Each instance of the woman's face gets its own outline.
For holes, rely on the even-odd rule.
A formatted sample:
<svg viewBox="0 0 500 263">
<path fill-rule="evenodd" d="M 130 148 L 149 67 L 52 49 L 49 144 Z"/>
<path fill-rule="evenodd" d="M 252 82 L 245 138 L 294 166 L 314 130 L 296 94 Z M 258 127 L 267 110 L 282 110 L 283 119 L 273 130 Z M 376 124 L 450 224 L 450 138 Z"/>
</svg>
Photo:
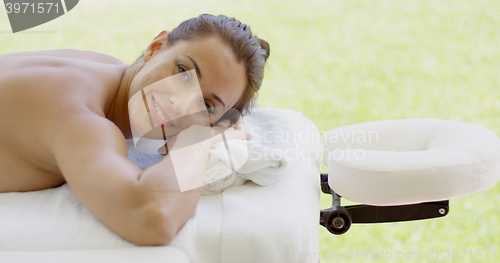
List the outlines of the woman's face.
<svg viewBox="0 0 500 263">
<path fill-rule="evenodd" d="M 201 38 L 190 41 L 179 41 L 172 46 L 160 49 L 161 45 L 154 42 L 161 43 L 169 35 L 166 33 L 157 37 L 146 50 L 143 65 L 130 84 L 129 97 L 129 111 L 131 126 L 134 137 L 143 137 L 158 139 L 170 138 L 193 124 L 209 125 L 215 121 L 238 102 L 247 84 L 244 65 L 238 62 L 232 49 L 218 38 L 214 37 Z"/>
</svg>

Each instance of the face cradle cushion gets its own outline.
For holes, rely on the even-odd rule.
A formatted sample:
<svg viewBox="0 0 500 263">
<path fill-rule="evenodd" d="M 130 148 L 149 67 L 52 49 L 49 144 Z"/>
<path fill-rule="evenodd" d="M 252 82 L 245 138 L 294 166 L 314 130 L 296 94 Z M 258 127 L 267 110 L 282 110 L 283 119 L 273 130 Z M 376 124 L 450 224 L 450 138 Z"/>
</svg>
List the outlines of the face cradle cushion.
<svg viewBox="0 0 500 263">
<path fill-rule="evenodd" d="M 500 178 L 500 141 L 496 134 L 482 126 L 463 122 L 432 119 L 406 119 L 369 122 L 342 127 L 330 131 L 322 135 L 323 161 L 328 167 L 328 183 L 335 192 L 347 199 L 355 202 L 374 205 L 398 205 L 445 200 L 482 191 L 493 187 Z"/>
</svg>

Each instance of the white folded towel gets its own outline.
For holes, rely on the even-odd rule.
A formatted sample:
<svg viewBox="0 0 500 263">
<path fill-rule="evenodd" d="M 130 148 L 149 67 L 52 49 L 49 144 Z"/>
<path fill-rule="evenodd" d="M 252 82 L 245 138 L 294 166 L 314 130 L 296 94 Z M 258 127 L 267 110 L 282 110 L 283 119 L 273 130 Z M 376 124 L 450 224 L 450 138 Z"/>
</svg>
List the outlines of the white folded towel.
<svg viewBox="0 0 500 263">
<path fill-rule="evenodd" d="M 294 120 L 300 120 L 302 113 L 290 110 L 276 110 L 256 108 L 250 112 L 250 118 L 244 118 L 245 131 L 253 136 L 250 141 L 242 140 L 226 140 L 230 154 L 228 155 L 224 141 L 215 144 L 211 150 L 204 181 L 202 194 L 218 194 L 228 187 L 241 185 L 248 180 L 262 186 L 271 185 L 291 171 L 295 165 L 290 154 L 295 154 L 296 147 L 300 135 L 295 132 Z M 137 151 L 133 145 L 133 140 L 128 140 L 129 159 L 144 169 L 160 161 L 162 156 L 158 154 L 148 154 Z"/>
<path fill-rule="evenodd" d="M 294 152 L 297 141 L 297 135 L 294 128 L 293 120 L 300 120 L 302 114 L 298 112 L 289 110 L 284 115 L 282 111 L 277 111 L 266 109 L 254 108 L 250 114 L 251 118 L 244 119 L 245 131 L 252 135 L 252 139 L 248 141 L 236 140 L 228 140 L 227 142 L 231 158 L 230 161 L 223 142 L 217 143 L 211 150 L 211 154 L 205 179 L 210 180 L 214 183 L 204 185 L 202 193 L 207 194 L 214 194 L 219 193 L 230 186 L 242 185 L 246 181 L 250 180 L 259 185 L 264 186 L 271 185 L 284 176 L 292 169 L 295 163 L 291 160 L 290 153 Z M 235 172 L 228 175 L 231 170 L 231 160 L 235 168 Z M 227 175 L 221 178 L 219 175 Z"/>
</svg>

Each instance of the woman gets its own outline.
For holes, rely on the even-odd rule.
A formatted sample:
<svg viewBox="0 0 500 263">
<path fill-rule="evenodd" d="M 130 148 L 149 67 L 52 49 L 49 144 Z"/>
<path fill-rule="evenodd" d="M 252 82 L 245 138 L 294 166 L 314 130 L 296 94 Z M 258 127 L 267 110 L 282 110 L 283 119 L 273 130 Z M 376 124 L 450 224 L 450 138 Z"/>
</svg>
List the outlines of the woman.
<svg viewBox="0 0 500 263">
<path fill-rule="evenodd" d="M 229 109 L 245 110 L 261 84 L 265 62 L 269 54 L 269 44 L 253 35 L 247 26 L 234 19 L 221 16 L 201 15 L 182 23 L 171 32 L 163 31 L 149 45 L 135 64 L 127 66 L 117 59 L 106 55 L 83 51 L 65 50 L 17 53 L 0 56 L 0 176 L 0 192 L 37 190 L 55 187 L 67 182 L 78 198 L 98 220 L 123 238 L 137 245 L 161 245 L 169 243 L 193 213 L 200 197 L 200 190 L 180 191 L 177 177 L 203 178 L 210 148 L 221 136 L 211 137 L 195 145 L 197 150 L 189 153 L 189 165 L 183 166 L 181 171 L 175 171 L 170 153 L 161 162 L 143 171 L 127 159 L 126 138 L 131 138 L 134 124 L 142 118 L 131 110 L 129 119 L 128 101 L 136 94 L 140 94 L 152 84 L 173 76 L 188 76 L 189 72 L 195 74 L 210 120 L 222 115 Z M 188 122 L 176 123 L 174 119 L 190 114 L 191 101 L 175 98 L 175 92 L 168 95 L 158 94 L 154 102 L 161 108 L 156 117 L 162 112 L 171 117 L 158 126 L 176 126 L 178 134 L 170 133 L 169 148 L 171 152 L 188 144 L 194 138 L 222 131 L 222 122 L 215 127 L 205 126 Z M 227 128 L 225 132 L 226 139 L 247 139 L 239 121 L 235 126 Z M 153 116 L 154 108 L 148 113 Z M 145 97 L 145 104 L 151 98 Z"/>
</svg>

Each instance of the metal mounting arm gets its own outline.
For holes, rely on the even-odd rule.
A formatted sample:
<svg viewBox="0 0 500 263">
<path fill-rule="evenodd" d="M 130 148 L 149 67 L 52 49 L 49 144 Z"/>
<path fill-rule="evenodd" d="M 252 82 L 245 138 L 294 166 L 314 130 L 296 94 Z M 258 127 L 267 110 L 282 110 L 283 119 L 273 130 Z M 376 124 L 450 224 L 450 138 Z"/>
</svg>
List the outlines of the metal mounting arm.
<svg viewBox="0 0 500 263">
<path fill-rule="evenodd" d="M 442 217 L 448 214 L 449 210 L 449 200 L 434 202 L 430 202 L 396 206 L 382 206 L 362 205 L 341 206 L 341 196 L 337 195 L 328 185 L 328 174 L 321 172 L 321 188 L 323 193 L 332 194 L 332 207 L 320 211 L 320 225 L 324 226 L 327 230 L 333 234 L 339 235 L 347 232 L 352 223 L 381 223 L 392 222 L 409 221 L 426 219 Z"/>
</svg>

